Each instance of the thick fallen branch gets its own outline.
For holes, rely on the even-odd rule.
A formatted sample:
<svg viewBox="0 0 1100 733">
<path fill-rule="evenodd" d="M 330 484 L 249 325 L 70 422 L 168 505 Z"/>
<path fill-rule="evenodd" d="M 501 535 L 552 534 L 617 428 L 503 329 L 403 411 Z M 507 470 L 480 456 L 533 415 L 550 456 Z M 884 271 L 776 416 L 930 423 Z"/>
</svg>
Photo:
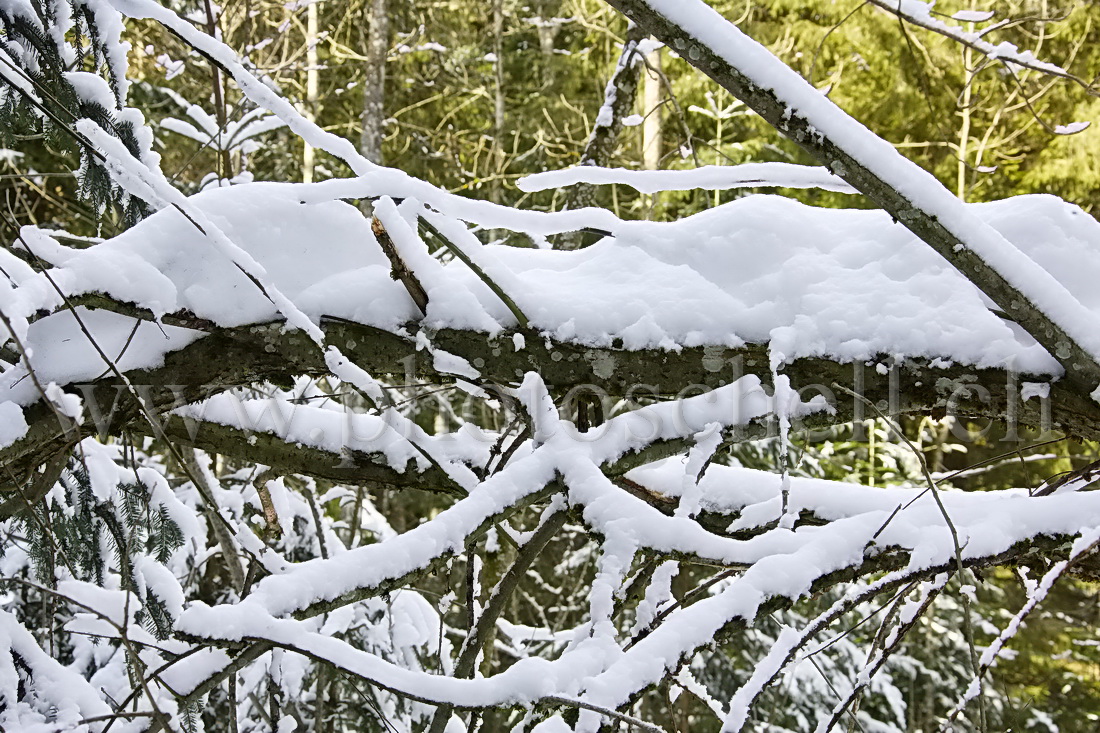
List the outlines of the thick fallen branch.
<svg viewBox="0 0 1100 733">
<path fill-rule="evenodd" d="M 859 401 L 836 394 L 830 385 L 840 383 L 878 403 L 887 414 L 946 414 L 983 421 L 1003 421 L 1008 437 L 1023 425 L 1092 439 L 1100 438 L 1100 407 L 1067 383 L 1041 375 L 1020 375 L 1007 370 L 980 369 L 915 360 L 899 362 L 885 356 L 867 363 L 840 363 L 824 359 L 800 359 L 783 370 L 805 397 L 824 394 L 836 412 L 812 416 L 797 427 L 818 428 L 873 417 Z M 480 381 L 489 387 L 518 383 L 524 373 L 535 371 L 557 394 L 583 394 L 610 401 L 608 407 L 621 397 L 637 405 L 707 391 L 752 373 L 768 384 L 772 378 L 767 345 L 749 345 L 740 348 L 684 347 L 678 351 L 599 348 L 551 339 L 535 331 L 523 332 L 525 347 L 516 351 L 512 332 L 496 335 L 451 329 L 432 333 L 433 348 L 462 357 L 481 373 Z M 280 323 L 217 330 L 166 356 L 164 366 L 126 373 L 152 411 L 165 412 L 238 386 L 269 382 L 284 383 L 295 376 L 329 374 L 321 352 L 302 331 L 284 331 Z M 82 397 L 89 407 L 83 433 L 61 425 L 54 411 L 41 402 L 24 409 L 29 428 L 24 438 L 0 451 L 0 466 L 6 479 L 23 475 L 88 434 L 120 435 L 128 427 L 145 433 L 137 421 L 138 407 L 116 378 L 106 377 L 87 383 L 64 385 L 65 389 Z M 449 382 L 456 378 L 409 338 L 341 319 L 325 319 L 321 325 L 328 343 L 336 344 L 367 372 L 382 377 L 410 377 Z M 201 439 L 194 445 L 234 454 L 239 436 L 225 430 Z M 1049 397 L 1020 400 L 1024 386 L 1029 384 Z M 288 466 L 300 466 L 307 460 L 290 455 Z M 177 439 L 183 437 L 174 421 L 167 421 Z M 351 470 L 341 469 L 327 477 L 350 476 Z M 757 427 L 745 437 L 763 436 Z M 124 304 L 116 304 L 121 311 L 135 312 Z"/>
</svg>

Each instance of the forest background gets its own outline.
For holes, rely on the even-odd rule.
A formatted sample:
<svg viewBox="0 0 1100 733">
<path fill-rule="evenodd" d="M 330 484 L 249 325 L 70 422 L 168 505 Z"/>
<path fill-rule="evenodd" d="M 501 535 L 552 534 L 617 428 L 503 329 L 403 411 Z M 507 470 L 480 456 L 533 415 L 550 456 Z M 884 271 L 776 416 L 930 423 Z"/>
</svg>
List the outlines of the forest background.
<svg viewBox="0 0 1100 733">
<path fill-rule="evenodd" d="M 623 16 L 598 0 L 490 0 L 325 0 L 313 3 L 230 0 L 220 7 L 209 1 L 179 5 L 193 21 L 217 33 L 323 128 L 358 142 L 364 155 L 454 192 L 528 208 L 575 208 L 581 194 L 570 189 L 525 193 L 516 183 L 524 175 L 576 165 L 583 156 L 629 30 Z M 975 52 L 858 0 L 713 0 L 713 5 L 858 119 L 969 201 L 979 202 L 1027 193 L 1054 193 L 1096 215 L 1100 208 L 1100 124 L 1070 135 L 1054 134 L 1061 124 L 1100 119 L 1100 100 L 1080 84 L 1020 68 L 1013 74 Z M 202 57 L 152 24 L 130 23 L 131 104 L 144 112 L 156 133 L 163 171 L 188 194 L 228 180 L 320 180 L 347 173 L 336 160 L 319 156 L 292 133 L 256 113 Z M 652 47 L 639 67 L 637 93 L 597 163 L 628 168 L 679 169 L 768 161 L 813 162 L 730 95 L 665 49 Z M 1008 702 L 1004 725 L 1028 728 L 1047 718 L 1062 731 L 1100 730 L 1100 649 L 1089 638 L 1100 620 L 1097 587 L 1065 580 L 1015 641 L 1016 658 L 998 665 L 993 682 Z M 1036 478 L 1078 468 L 1096 459 L 1098 446 L 1036 435 L 1032 449 L 1006 451 L 999 426 L 971 426 L 927 419 L 904 424 L 937 476 L 970 490 L 1034 486 Z M 80 184 L 51 146 L 8 139 L 11 149 L 0 155 L 0 190 L 18 222 L 108 238 L 126 227 L 121 217 L 102 216 L 75 193 Z M 1087 82 L 1100 71 L 1100 4 L 1080 1 L 1008 0 L 985 3 L 939 2 L 938 12 L 993 10 L 1006 23 L 997 35 L 1060 65 Z M 829 440 L 803 446 L 796 472 L 876 485 L 919 481 L 919 465 L 881 420 L 836 431 Z M 585 193 L 623 218 L 678 219 L 753 192 L 696 190 L 649 195 L 611 184 Z M 928 648 L 912 658 L 943 665 L 944 688 L 965 675 L 961 639 L 933 621 L 908 644 Z M 1006 571 L 979 593 L 982 615 L 992 618 L 1023 596 L 1019 582 Z M 818 206 L 866 206 L 859 197 L 816 190 L 782 192 Z M 906 692 L 912 731 L 939 704 L 915 682 Z M 777 466 L 776 447 L 766 443 L 734 448 L 737 460 L 759 467 Z M 442 418 L 438 398 L 413 394 L 413 417 L 427 426 Z M 382 506 L 393 527 L 401 532 L 403 517 L 425 516 L 423 507 Z M 677 726 L 676 715 L 690 716 L 686 695 L 681 706 L 647 716 Z M 399 502 L 433 501 L 402 495 Z"/>
</svg>

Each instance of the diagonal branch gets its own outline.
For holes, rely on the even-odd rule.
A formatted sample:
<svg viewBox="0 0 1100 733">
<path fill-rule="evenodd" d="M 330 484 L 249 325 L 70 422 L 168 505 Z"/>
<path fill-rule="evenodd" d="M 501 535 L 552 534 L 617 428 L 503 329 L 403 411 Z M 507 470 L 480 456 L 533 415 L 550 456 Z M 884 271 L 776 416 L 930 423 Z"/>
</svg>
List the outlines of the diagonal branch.
<svg viewBox="0 0 1100 733">
<path fill-rule="evenodd" d="M 190 446 L 229 457 L 266 465 L 283 474 L 300 474 L 325 479 L 339 484 L 396 490 L 413 488 L 456 495 L 465 495 L 442 470 L 432 466 L 419 471 L 412 462 L 401 471 L 390 465 L 381 453 L 366 453 L 348 448 L 337 452 L 292 441 L 268 431 L 253 430 L 173 415 L 168 417 L 163 424 L 164 433 L 177 444 Z M 136 423 L 132 429 L 139 434 L 145 433 Z"/>
<path fill-rule="evenodd" d="M 1059 282 L 976 217 L 938 181 L 840 109 L 759 44 L 700 0 L 658 4 L 653 0 L 607 0 L 612 5 L 752 108 L 765 120 L 867 196 L 944 257 L 1058 360 L 1068 381 L 1089 394 L 1100 385 L 1100 342 L 1092 325 L 1093 317 Z"/>
<path fill-rule="evenodd" d="M 424 287 L 408 265 L 403 261 L 397 248 L 382 222 L 376 216 L 371 218 L 371 229 L 378 243 L 391 264 L 391 278 L 400 281 L 422 314 L 427 314 L 428 297 Z"/>
</svg>

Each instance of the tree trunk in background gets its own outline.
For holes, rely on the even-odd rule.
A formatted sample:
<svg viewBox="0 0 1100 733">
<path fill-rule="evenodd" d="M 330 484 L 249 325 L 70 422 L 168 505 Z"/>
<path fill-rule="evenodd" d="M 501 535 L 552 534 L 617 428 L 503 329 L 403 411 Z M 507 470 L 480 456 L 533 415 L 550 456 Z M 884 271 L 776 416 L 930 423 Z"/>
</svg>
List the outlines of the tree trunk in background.
<svg viewBox="0 0 1100 733">
<path fill-rule="evenodd" d="M 386 66 L 389 44 L 389 21 L 387 9 L 387 0 L 369 0 L 368 31 L 366 49 L 366 61 L 363 84 L 362 130 L 360 142 L 360 153 L 373 163 L 383 164 L 382 147 L 384 135 L 384 120 Z"/>
<path fill-rule="evenodd" d="M 318 3 L 314 2 L 307 7 L 306 52 L 306 101 L 304 113 L 307 119 L 312 122 L 316 120 L 316 108 L 318 96 L 318 59 L 316 47 L 318 42 Z M 302 174 L 303 182 L 308 183 L 312 182 L 314 177 L 315 159 L 314 148 L 306 141 L 303 150 L 303 165 Z"/>
<path fill-rule="evenodd" d="M 212 83 L 213 91 L 212 95 L 218 129 L 218 134 L 216 139 L 218 154 L 219 178 L 228 179 L 233 177 L 233 172 L 230 155 L 223 139 L 227 126 L 227 112 L 222 78 L 218 66 L 212 65 Z M 218 37 L 218 29 L 217 18 L 210 0 L 205 0 L 206 23 L 206 31 L 212 37 Z"/>
<path fill-rule="evenodd" d="M 957 159 L 957 175 L 956 192 L 958 197 L 964 201 L 967 197 L 967 187 L 969 147 L 973 107 L 973 101 L 972 97 L 973 87 L 972 80 L 975 73 L 980 70 L 975 68 L 973 52 L 969 47 L 964 47 L 962 51 L 963 64 L 966 75 L 966 82 L 959 102 L 961 121 L 959 132 Z M 969 27 L 973 28 L 974 24 L 970 22 Z"/>
<path fill-rule="evenodd" d="M 662 154 L 662 138 L 663 112 L 661 108 L 662 93 L 660 77 L 662 49 L 658 48 L 650 53 L 646 58 L 647 68 L 645 72 L 643 86 L 643 110 L 644 120 L 642 126 L 642 168 L 648 170 L 655 170 L 659 168 Z M 651 213 L 656 199 L 654 195 L 645 196 L 647 215 Z"/>
<path fill-rule="evenodd" d="M 503 0 L 493 0 L 493 44 L 495 81 L 493 134 L 494 138 L 494 176 L 490 187 L 491 199 L 495 202 L 500 203 L 502 190 L 501 177 L 504 173 L 505 159 L 503 140 L 505 121 L 505 107 L 503 57 L 503 43 L 504 23 Z"/>
<path fill-rule="evenodd" d="M 614 88 L 605 90 L 604 105 L 592 131 L 577 166 L 606 166 L 610 161 L 617 147 L 624 118 L 630 114 L 636 103 L 639 76 L 643 65 L 638 53 L 638 44 L 646 35 L 637 25 L 632 25 L 628 30 L 623 49 L 608 86 Z M 569 187 L 563 209 L 571 210 L 592 205 L 594 201 L 595 185 L 583 183 Z M 610 110 L 609 116 L 603 113 L 604 108 Z"/>
</svg>

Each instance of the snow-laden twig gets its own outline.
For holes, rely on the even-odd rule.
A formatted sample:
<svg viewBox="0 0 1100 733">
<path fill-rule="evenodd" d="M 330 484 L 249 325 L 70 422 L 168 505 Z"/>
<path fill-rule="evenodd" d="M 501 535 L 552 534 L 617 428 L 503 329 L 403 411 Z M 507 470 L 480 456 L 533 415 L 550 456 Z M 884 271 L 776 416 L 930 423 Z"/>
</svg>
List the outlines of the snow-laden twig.
<svg viewBox="0 0 1100 733">
<path fill-rule="evenodd" d="M 683 170 L 638 170 L 622 168 L 606 168 L 589 165 L 579 165 L 568 169 L 531 174 L 517 180 L 517 187 L 524 192 L 534 192 L 581 184 L 602 185 L 623 184 L 645 194 L 696 189 L 721 190 L 744 188 L 815 188 L 844 193 L 859 193 L 853 187 L 824 167 L 814 167 L 778 162 L 764 162 L 725 166 L 712 165 Z"/>
<path fill-rule="evenodd" d="M 859 673 L 849 695 L 835 706 L 830 717 L 822 720 L 814 733 L 826 733 L 836 725 L 865 689 L 893 652 L 897 650 L 901 641 L 907 633 L 917 626 L 925 612 L 934 601 L 949 578 L 949 574 L 944 573 L 931 580 L 921 584 L 919 597 L 898 607 L 901 615 L 899 625 L 889 631 L 889 636 L 881 640 L 881 646 L 873 646 L 865 666 Z M 880 632 L 886 629 L 886 620 Z M 899 598 L 895 603 L 900 604 L 903 599 Z M 876 642 L 880 641 L 880 637 L 876 637 Z"/>
<path fill-rule="evenodd" d="M 1021 51 L 1013 44 L 1006 42 L 995 44 L 985 40 L 984 36 L 993 28 L 984 29 L 980 32 L 970 31 L 937 18 L 932 14 L 933 4 L 915 0 L 867 0 L 872 4 L 916 26 L 939 34 L 976 51 L 994 61 L 1035 71 L 1045 75 L 1063 78 L 1078 84 L 1094 95 L 1098 94 L 1093 85 L 1059 66 L 1039 59 L 1031 51 Z"/>
<path fill-rule="evenodd" d="M 895 571 L 873 582 L 850 588 L 844 595 L 827 609 L 798 630 L 785 629 L 775 641 L 766 658 L 756 665 L 748 680 L 735 692 L 723 717 L 725 729 L 740 730 L 739 725 L 743 726 L 756 700 L 793 662 L 801 661 L 824 647 L 799 658 L 797 653 L 831 624 L 853 608 L 881 593 L 911 582 L 911 574 L 906 571 Z"/>
<path fill-rule="evenodd" d="M 519 328 L 526 329 L 529 325 L 528 319 L 515 301 L 497 281 L 510 274 L 485 251 L 484 246 L 467 228 L 457 221 L 425 209 L 420 219 L 422 225 L 433 236 L 452 254 L 466 265 L 505 305 L 515 318 Z M 519 286 L 514 277 L 508 277 L 510 289 L 515 289 Z M 487 268 L 493 271 L 493 275 L 488 274 Z"/>
<path fill-rule="evenodd" d="M 928 467 L 924 454 L 909 439 L 903 429 L 881 411 L 878 405 L 861 395 L 838 384 L 833 385 L 869 406 L 890 428 L 893 433 L 912 451 L 918 461 L 930 492 L 950 533 L 956 562 L 956 571 L 960 580 L 966 577 L 962 549 L 957 528 L 942 500 L 940 490 Z M 972 613 L 969 595 L 962 593 L 963 617 L 963 628 L 969 649 L 971 661 L 975 674 L 979 676 L 979 661 L 971 618 Z M 985 715 L 984 700 L 980 698 L 981 707 L 980 712 L 982 727 L 984 727 Z M 981 689 L 979 681 L 978 694 L 981 695 Z"/>
<path fill-rule="evenodd" d="M 998 636 L 982 653 L 980 667 L 961 698 L 949 713 L 941 730 L 947 729 L 972 699 L 980 693 L 981 687 L 980 680 L 996 662 L 1005 645 L 1015 636 L 1022 627 L 1026 619 L 1046 597 L 1056 582 L 1076 564 L 1090 555 L 1100 544 L 1100 527 L 1092 527 L 1083 531 L 1074 543 L 1067 560 L 1056 562 L 1037 585 L 1029 590 L 1027 600 L 1017 613 L 1012 617 Z"/>
</svg>

